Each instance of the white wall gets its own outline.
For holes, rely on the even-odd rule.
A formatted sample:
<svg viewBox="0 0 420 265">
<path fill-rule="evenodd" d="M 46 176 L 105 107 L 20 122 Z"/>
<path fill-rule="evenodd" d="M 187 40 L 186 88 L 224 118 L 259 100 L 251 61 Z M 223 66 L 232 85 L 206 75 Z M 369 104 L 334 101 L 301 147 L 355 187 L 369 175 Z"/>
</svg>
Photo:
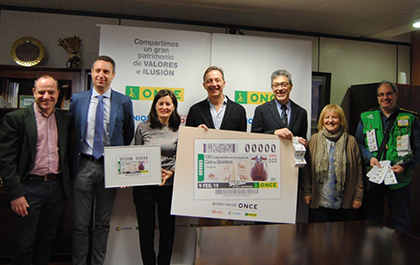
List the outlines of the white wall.
<svg viewBox="0 0 420 265">
<path fill-rule="evenodd" d="M 99 45 L 99 28 L 95 25 L 100 24 L 122 25 L 197 31 L 215 33 L 225 33 L 227 29 L 211 27 L 152 22 L 103 18 L 14 11 L 1 11 L 0 26 L 0 64 L 15 65 L 10 54 L 10 49 L 14 41 L 21 37 L 31 36 L 40 40 L 45 46 L 46 56 L 39 65 L 59 68 L 64 67 L 67 60 L 67 55 L 63 48 L 57 45 L 57 39 L 69 37 L 76 35 L 82 39 L 81 55 L 82 59 L 81 67 L 89 68 L 94 58 L 98 55 Z M 349 40 L 322 38 L 244 30 L 245 35 L 249 35 L 311 40 L 312 44 L 312 71 L 332 72 L 332 80 L 331 103 L 340 104 L 347 88 L 351 85 L 385 80 L 396 81 L 397 73 L 403 71 L 407 73 L 407 81 L 410 82 L 410 47 Z M 267 73 L 263 78 L 269 78 L 271 73 Z"/>
<path fill-rule="evenodd" d="M 372 83 L 386 79 L 392 82 L 396 82 L 396 74 L 397 60 L 396 47 L 393 45 L 372 43 L 368 42 L 351 41 L 335 39 L 325 39 L 321 39 L 320 66 L 320 72 L 332 72 L 332 81 L 331 102 L 336 103 L 340 103 L 344 95 L 347 88 L 352 84 L 357 84 Z"/>
<path fill-rule="evenodd" d="M 18 39 L 22 37 L 29 36 L 37 38 L 44 45 L 45 51 L 45 56 L 39 66 L 44 66 L 60 68 L 64 67 L 68 59 L 66 51 L 62 47 L 58 46 L 58 38 L 62 39 L 67 37 L 78 36 L 82 39 L 81 48 L 81 55 L 82 59 L 81 64 L 81 68 L 90 68 L 92 61 L 98 56 L 99 44 L 99 28 L 95 24 L 118 24 L 118 20 L 114 19 L 91 17 L 50 14 L 26 12 L 1 11 L 0 30 L 0 65 L 16 65 L 12 58 L 10 53 L 12 44 Z"/>
<path fill-rule="evenodd" d="M 411 47 L 405 46 L 398 46 L 398 72 L 405 72 L 406 74 L 407 80 L 407 84 L 410 84 L 411 76 Z"/>
</svg>

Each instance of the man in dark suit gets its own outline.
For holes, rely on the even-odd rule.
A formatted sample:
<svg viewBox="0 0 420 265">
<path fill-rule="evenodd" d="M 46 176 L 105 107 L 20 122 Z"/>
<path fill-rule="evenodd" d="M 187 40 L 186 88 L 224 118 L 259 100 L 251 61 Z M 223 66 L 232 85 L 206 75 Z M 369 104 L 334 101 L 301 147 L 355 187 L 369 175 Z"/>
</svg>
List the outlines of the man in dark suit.
<svg viewBox="0 0 420 265">
<path fill-rule="evenodd" d="M 111 89 L 110 85 L 115 75 L 115 63 L 113 59 L 107 56 L 99 56 L 93 63 L 91 71 L 92 75 L 93 89 L 73 95 L 69 113 L 72 125 L 75 130 L 74 155 L 74 174 L 75 172 L 73 203 L 74 211 L 73 264 L 86 264 L 89 246 L 89 226 L 93 207 L 95 212 L 91 239 L 92 247 L 91 264 L 103 264 L 105 257 L 111 217 L 116 192 L 115 188 L 105 188 L 104 181 L 104 167 L 103 146 L 121 146 L 130 144 L 134 135 L 134 123 L 132 103 L 130 98 Z"/>
<path fill-rule="evenodd" d="M 308 142 L 306 139 L 308 125 L 307 118 L 307 111 L 289 99 L 293 87 L 292 76 L 287 70 L 277 70 L 272 73 L 271 78 L 271 87 L 274 95 L 274 99 L 257 107 L 255 110 L 251 128 L 251 132 L 259 133 L 274 134 L 282 138 L 290 140 L 295 136 L 299 136 L 299 142 L 306 147 L 308 146 Z M 297 217 L 298 221 L 306 221 L 307 217 L 307 207 L 301 200 L 297 200 Z M 298 198 L 300 198 L 301 187 L 302 177 L 299 177 L 299 181 Z"/>
<path fill-rule="evenodd" d="M 244 107 L 232 101 L 222 93 L 226 83 L 222 68 L 215 66 L 209 66 L 206 70 L 203 76 L 203 86 L 208 94 L 208 98 L 192 106 L 189 111 L 187 117 L 186 126 L 200 127 L 208 130 L 209 128 L 214 129 L 241 131 L 246 132 L 247 127 L 246 112 Z M 218 220 L 207 218 L 199 218 L 199 226 L 223 225 L 224 226 L 233 225 L 233 221 L 224 219 Z"/>
<path fill-rule="evenodd" d="M 306 138 L 308 125 L 307 118 L 307 111 L 289 99 L 293 86 L 291 74 L 285 70 L 276 70 L 271 76 L 271 86 L 275 99 L 257 107 L 255 110 L 254 116 L 251 128 L 251 132 L 260 133 L 274 134 L 285 139 L 291 140 L 293 136 L 300 136 L 299 140 L 303 145 L 307 146 L 307 142 Z"/>
<path fill-rule="evenodd" d="M 220 67 L 215 66 L 211 66 L 205 70 L 203 78 L 203 86 L 208 94 L 208 98 L 202 101 L 197 103 L 190 108 L 187 117 L 186 126 L 200 127 L 214 129 L 218 129 L 240 131 L 246 131 L 247 127 L 246 112 L 244 107 L 233 101 L 223 94 L 223 90 L 226 84 L 223 71 Z"/>
<path fill-rule="evenodd" d="M 24 109 L 16 110 L 5 115 L 0 133 L 0 175 L 3 179 L 8 199 L 12 209 L 16 214 L 14 222 L 13 233 L 14 252 L 11 264 L 48 264 L 52 244 L 57 228 L 60 216 L 64 207 L 66 198 L 70 193 L 70 176 L 67 158 L 69 127 L 69 120 L 66 114 L 54 108 L 59 95 L 58 82 L 54 77 L 46 75 L 38 78 L 34 83 L 33 94 L 35 98 L 35 103 Z"/>
</svg>

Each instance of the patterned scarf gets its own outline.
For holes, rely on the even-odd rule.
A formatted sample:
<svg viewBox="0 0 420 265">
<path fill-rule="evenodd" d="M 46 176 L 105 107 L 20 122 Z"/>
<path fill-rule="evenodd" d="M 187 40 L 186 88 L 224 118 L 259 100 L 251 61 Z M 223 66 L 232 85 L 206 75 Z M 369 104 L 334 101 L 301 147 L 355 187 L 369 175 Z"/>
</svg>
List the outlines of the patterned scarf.
<svg viewBox="0 0 420 265">
<path fill-rule="evenodd" d="M 343 191 L 345 182 L 346 174 L 346 167 L 347 163 L 346 148 L 348 135 L 346 131 L 341 126 L 339 131 L 333 134 L 328 132 L 324 126 L 321 131 L 318 132 L 317 147 L 315 161 L 315 171 L 316 175 L 315 177 L 316 181 L 322 183 L 326 181 L 328 177 L 328 166 L 329 150 L 327 150 L 327 143 L 326 138 L 330 141 L 336 142 L 336 148 L 334 160 L 334 166 L 336 175 L 337 185 L 336 184 L 337 191 Z"/>
</svg>

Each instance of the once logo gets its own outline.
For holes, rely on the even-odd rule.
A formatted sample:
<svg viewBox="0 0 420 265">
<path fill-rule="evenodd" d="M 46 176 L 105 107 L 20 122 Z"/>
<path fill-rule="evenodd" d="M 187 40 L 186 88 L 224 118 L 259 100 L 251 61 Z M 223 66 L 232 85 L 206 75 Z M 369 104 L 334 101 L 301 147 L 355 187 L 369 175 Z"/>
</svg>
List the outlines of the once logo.
<svg viewBox="0 0 420 265">
<path fill-rule="evenodd" d="M 239 203 L 238 206 L 239 208 L 244 209 L 250 209 L 257 210 L 258 208 L 258 204 L 246 203 Z"/>
<path fill-rule="evenodd" d="M 159 91 L 163 89 L 171 90 L 175 95 L 177 99 L 180 103 L 184 101 L 184 88 L 180 88 L 158 87 L 150 87 L 130 86 L 126 86 L 126 92 L 125 90 L 126 95 L 130 97 L 133 100 L 148 100 L 152 101 L 157 93 Z"/>
<path fill-rule="evenodd" d="M 135 121 L 140 122 L 146 121 L 148 118 L 148 116 L 146 115 L 135 115 L 134 118 Z"/>
<path fill-rule="evenodd" d="M 267 102 L 273 100 L 274 96 L 272 92 L 267 92 L 247 91 L 235 91 L 235 102 L 239 103 L 240 104 L 254 104 L 259 105 Z"/>
<path fill-rule="evenodd" d="M 277 184 L 279 183 L 276 182 L 259 182 L 259 188 L 277 188 L 278 186 Z"/>
</svg>

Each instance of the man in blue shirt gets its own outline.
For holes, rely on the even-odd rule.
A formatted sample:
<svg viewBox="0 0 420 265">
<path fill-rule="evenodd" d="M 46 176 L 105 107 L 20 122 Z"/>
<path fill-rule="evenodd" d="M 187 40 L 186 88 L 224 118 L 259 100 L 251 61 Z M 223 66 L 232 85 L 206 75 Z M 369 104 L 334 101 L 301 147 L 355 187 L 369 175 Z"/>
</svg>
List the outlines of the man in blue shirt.
<svg viewBox="0 0 420 265">
<path fill-rule="evenodd" d="M 110 221 L 116 192 L 116 188 L 105 188 L 104 179 L 104 146 L 122 146 L 131 144 L 134 134 L 134 124 L 132 103 L 130 98 L 112 89 L 111 84 L 116 74 L 115 69 L 115 61 L 107 56 L 100 56 L 95 59 L 91 69 L 93 88 L 90 90 L 74 94 L 71 103 L 69 113 L 75 136 L 73 165 L 74 169 L 73 212 L 74 221 L 73 238 L 73 264 L 77 265 L 92 264 L 103 264 L 105 259 L 107 243 L 110 226 Z M 92 231 L 89 235 L 89 224 L 93 212 Z M 91 259 L 87 260 L 90 243 L 91 247 Z"/>
</svg>

